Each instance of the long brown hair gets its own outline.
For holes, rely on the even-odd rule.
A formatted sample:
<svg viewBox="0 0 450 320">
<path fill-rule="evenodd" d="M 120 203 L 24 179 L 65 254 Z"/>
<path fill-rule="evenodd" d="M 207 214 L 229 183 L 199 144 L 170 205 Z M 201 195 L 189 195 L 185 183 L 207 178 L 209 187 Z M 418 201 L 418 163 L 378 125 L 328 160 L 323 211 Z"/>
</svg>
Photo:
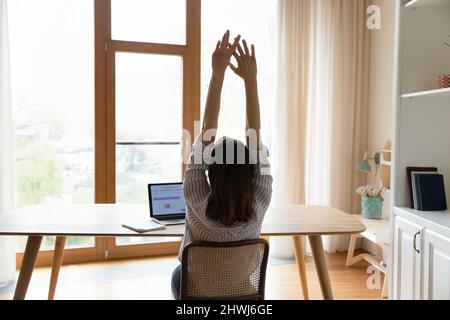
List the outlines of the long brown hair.
<svg viewBox="0 0 450 320">
<path fill-rule="evenodd" d="M 256 165 L 250 164 L 249 157 L 249 150 L 242 142 L 232 139 L 225 138 L 212 150 L 213 163 L 209 165 L 208 174 L 211 187 L 211 194 L 206 212 L 207 217 L 225 226 L 230 226 L 240 222 L 248 222 L 255 214 L 253 206 L 253 181 Z"/>
</svg>

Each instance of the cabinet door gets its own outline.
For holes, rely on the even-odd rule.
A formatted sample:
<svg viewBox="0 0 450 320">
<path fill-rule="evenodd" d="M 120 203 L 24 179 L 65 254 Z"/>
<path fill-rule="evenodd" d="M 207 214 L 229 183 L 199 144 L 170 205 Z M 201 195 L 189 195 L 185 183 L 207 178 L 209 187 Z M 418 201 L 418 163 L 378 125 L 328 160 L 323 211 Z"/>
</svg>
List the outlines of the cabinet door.
<svg viewBox="0 0 450 320">
<path fill-rule="evenodd" d="M 424 299 L 445 300 L 450 300 L 450 239 L 427 229 L 425 230 L 424 243 Z"/>
<path fill-rule="evenodd" d="M 393 298 L 401 300 L 416 300 L 421 299 L 421 238 L 423 227 L 408 221 L 400 217 L 396 217 L 395 222 L 394 259 L 394 276 Z"/>
</svg>

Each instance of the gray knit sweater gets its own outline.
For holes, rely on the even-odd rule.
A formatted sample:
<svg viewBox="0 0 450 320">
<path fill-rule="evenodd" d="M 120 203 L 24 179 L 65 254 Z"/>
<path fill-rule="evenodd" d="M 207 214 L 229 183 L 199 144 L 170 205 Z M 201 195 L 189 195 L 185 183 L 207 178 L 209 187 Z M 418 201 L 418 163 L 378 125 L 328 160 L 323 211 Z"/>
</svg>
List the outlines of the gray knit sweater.
<svg viewBox="0 0 450 320">
<path fill-rule="evenodd" d="M 200 137 L 197 137 L 188 163 L 183 185 L 183 191 L 187 206 L 186 227 L 179 256 L 181 261 L 181 253 L 184 247 L 189 243 L 193 241 L 224 242 L 231 242 L 259 238 L 265 213 L 270 204 L 272 193 L 272 184 L 273 180 L 270 174 L 270 167 L 268 161 L 268 149 L 264 146 L 262 147 L 258 158 L 255 151 L 251 151 L 250 158 L 258 159 L 258 169 L 254 178 L 254 201 L 253 205 L 256 215 L 247 222 L 241 222 L 229 227 L 224 226 L 217 222 L 209 219 L 206 215 L 206 210 L 209 200 L 211 191 L 206 172 L 208 168 L 209 159 L 213 144 L 204 148 Z M 200 165 L 198 159 L 202 160 Z"/>
</svg>

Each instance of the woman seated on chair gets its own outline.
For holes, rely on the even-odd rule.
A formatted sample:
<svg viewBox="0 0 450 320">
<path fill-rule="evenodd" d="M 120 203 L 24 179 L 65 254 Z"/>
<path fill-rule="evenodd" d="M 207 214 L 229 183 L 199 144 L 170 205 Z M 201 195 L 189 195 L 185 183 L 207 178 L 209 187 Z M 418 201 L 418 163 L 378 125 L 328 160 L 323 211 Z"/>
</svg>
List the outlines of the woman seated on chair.
<svg viewBox="0 0 450 320">
<path fill-rule="evenodd" d="M 217 45 L 212 57 L 213 72 L 206 103 L 202 133 L 196 138 L 185 175 L 183 188 L 187 206 L 186 228 L 180 252 L 180 257 L 184 246 L 193 241 L 230 242 L 259 238 L 263 219 L 271 200 L 273 180 L 269 173 L 268 154 L 267 148 L 260 143 L 260 112 L 257 83 L 257 66 L 254 45 L 251 46 L 251 53 L 244 39 L 242 48 L 239 35 L 232 44 L 228 43 L 231 32 L 227 31 Z M 225 72 L 229 66 L 245 82 L 247 111 L 246 145 L 234 139 L 224 138 L 214 144 L 217 130 L 221 99 L 221 94 Z M 181 266 L 177 266 L 172 276 L 172 290 L 174 297 L 178 299 L 180 295 Z M 232 55 L 237 60 L 237 67 L 230 62 Z"/>
</svg>

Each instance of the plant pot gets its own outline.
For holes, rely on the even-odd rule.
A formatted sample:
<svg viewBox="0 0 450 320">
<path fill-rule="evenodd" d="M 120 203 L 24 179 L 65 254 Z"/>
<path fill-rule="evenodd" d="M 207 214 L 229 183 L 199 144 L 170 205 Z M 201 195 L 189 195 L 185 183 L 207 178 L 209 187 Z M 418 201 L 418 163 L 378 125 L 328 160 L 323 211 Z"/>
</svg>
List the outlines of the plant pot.
<svg viewBox="0 0 450 320">
<path fill-rule="evenodd" d="M 380 197 L 375 198 L 367 197 L 361 197 L 362 216 L 365 218 L 372 219 L 381 219 L 382 217 L 382 207 L 383 199 Z"/>
</svg>

